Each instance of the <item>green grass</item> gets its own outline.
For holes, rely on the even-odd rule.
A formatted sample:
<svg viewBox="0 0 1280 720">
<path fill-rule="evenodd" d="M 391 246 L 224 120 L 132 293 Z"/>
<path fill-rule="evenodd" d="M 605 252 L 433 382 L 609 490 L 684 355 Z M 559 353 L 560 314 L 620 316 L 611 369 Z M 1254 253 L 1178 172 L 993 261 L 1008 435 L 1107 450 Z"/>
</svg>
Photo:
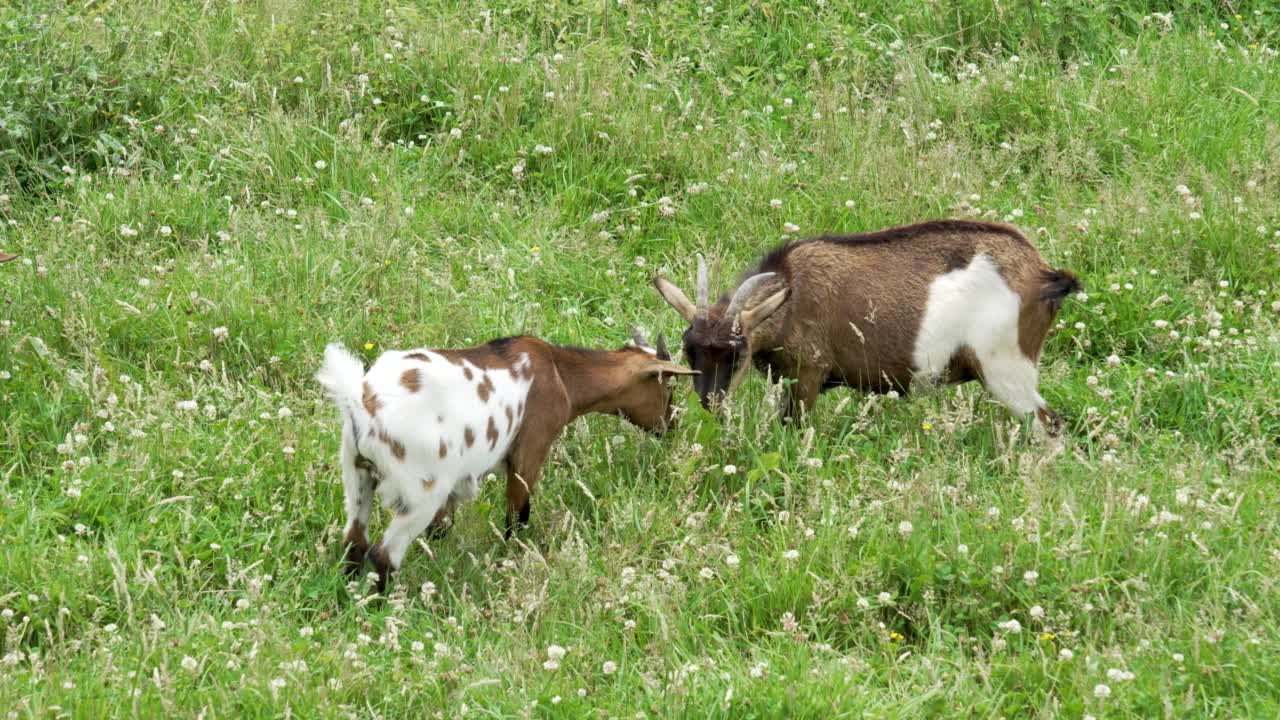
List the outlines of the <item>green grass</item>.
<svg viewBox="0 0 1280 720">
<path fill-rule="evenodd" d="M 1280 381 L 1280 56 L 1272 3 L 1165 2 L 1043 3 L 889 0 L 857 4 L 516 0 L 486 13 L 472 3 L 134 2 L 89 5 L 41 1 L 0 6 L 0 248 L 23 256 L 0 272 L 0 708 L 12 716 L 393 717 L 1274 717 L 1280 714 Z M 1055 458 L 976 385 L 903 398 L 827 393 L 809 427 L 778 427 L 764 381 L 754 376 L 719 423 L 682 388 L 683 423 L 660 440 L 606 417 L 567 427 L 534 498 L 532 529 L 503 543 L 501 482 L 490 482 L 447 539 L 414 548 L 386 604 L 341 575 L 338 420 L 311 377 L 326 341 L 373 349 L 466 345 L 522 331 L 567 344 L 620 346 L 630 322 L 674 337 L 682 327 L 649 285 L 656 270 L 689 287 L 694 252 L 705 252 L 721 288 L 793 223 L 804 233 L 868 230 L 945 214 L 1007 219 L 1026 229 L 1052 264 L 1077 271 L 1088 295 L 1068 301 L 1042 360 L 1042 394 L 1069 419 L 1067 451 Z M 556 670 L 544 667 L 552 644 L 568 650 Z"/>
</svg>

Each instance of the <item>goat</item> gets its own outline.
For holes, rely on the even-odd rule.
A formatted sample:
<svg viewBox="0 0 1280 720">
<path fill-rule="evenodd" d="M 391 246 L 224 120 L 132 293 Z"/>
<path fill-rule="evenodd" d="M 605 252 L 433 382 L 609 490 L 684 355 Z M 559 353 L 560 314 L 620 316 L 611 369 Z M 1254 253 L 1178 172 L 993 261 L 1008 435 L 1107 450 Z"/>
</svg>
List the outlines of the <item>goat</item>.
<svg viewBox="0 0 1280 720">
<path fill-rule="evenodd" d="M 784 419 L 813 409 L 820 391 L 843 385 L 874 392 L 907 391 L 913 379 L 959 383 L 979 378 L 998 401 L 1022 417 L 1033 413 L 1037 426 L 1057 431 L 1061 422 L 1037 392 L 1037 363 L 1044 340 L 1065 297 L 1082 287 L 1070 271 L 1051 268 L 1029 240 L 1012 225 L 967 220 L 937 220 L 863 234 L 821 237 L 786 243 L 769 252 L 740 282 L 735 291 L 708 308 L 706 264 L 699 254 L 696 302 L 691 303 L 681 290 L 661 276 L 653 278 L 658 294 L 690 324 L 682 337 L 686 363 L 702 372 L 693 382 L 704 407 L 710 408 L 736 386 L 752 363 L 775 379 L 794 379 L 781 412 Z"/>
<path fill-rule="evenodd" d="M 661 335 L 655 349 L 634 331 L 634 343 L 613 352 L 554 346 L 532 337 L 503 338 L 469 349 L 392 351 L 382 353 L 366 374 L 360 360 L 338 344 L 328 345 L 317 379 L 328 391 L 343 416 L 341 455 L 346 511 L 346 569 L 351 576 L 359 572 L 367 555 L 378 572 L 377 590 L 384 593 L 389 575 L 399 568 L 411 542 L 428 527 L 442 535 L 457 504 L 475 498 L 481 477 L 502 465 L 507 471 L 507 538 L 517 523 L 528 524 L 530 500 L 552 443 L 568 423 L 586 413 L 616 413 L 642 428 L 661 435 L 675 422 L 669 377 L 697 373 L 672 362 Z M 380 542 L 371 548 L 366 534 L 374 489 L 394 515 Z"/>
</svg>

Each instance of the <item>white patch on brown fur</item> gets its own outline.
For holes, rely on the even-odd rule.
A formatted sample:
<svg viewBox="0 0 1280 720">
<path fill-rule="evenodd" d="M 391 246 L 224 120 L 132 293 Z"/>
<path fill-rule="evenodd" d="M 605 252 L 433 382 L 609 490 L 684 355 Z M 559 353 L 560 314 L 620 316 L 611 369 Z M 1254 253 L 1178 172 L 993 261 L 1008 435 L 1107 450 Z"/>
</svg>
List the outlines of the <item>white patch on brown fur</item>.
<svg viewBox="0 0 1280 720">
<path fill-rule="evenodd" d="M 1003 278 L 991 257 L 985 254 L 977 254 L 968 266 L 939 276 L 931 283 L 924 317 L 916 337 L 913 358 L 917 377 L 924 382 L 936 381 L 962 346 L 971 348 L 979 363 L 984 384 L 997 399 L 1019 415 L 1026 415 L 1046 406 L 1037 389 L 1038 375 L 1035 364 L 1021 352 L 1018 341 L 1020 298 Z"/>
</svg>

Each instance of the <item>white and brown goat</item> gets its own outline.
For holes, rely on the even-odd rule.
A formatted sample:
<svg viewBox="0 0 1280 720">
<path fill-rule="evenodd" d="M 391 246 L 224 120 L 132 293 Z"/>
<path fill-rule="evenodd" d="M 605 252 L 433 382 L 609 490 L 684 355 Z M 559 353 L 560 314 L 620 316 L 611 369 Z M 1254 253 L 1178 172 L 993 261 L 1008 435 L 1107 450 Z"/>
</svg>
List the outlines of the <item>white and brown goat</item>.
<svg viewBox="0 0 1280 720">
<path fill-rule="evenodd" d="M 552 443 L 567 423 L 588 412 L 618 414 L 642 428 L 660 434 L 673 423 L 671 376 L 697 374 L 671 362 L 662 337 L 653 349 L 636 332 L 635 343 L 614 352 L 558 347 L 531 337 L 505 338 L 469 349 L 392 351 L 383 353 L 366 373 L 360 360 L 338 344 L 328 345 L 317 380 L 329 390 L 343 417 L 341 457 L 347 520 L 344 538 L 348 573 L 358 573 L 367 555 L 379 573 L 378 592 L 384 591 L 389 574 L 399 568 L 411 542 L 429 527 L 443 532 L 457 503 L 475 498 L 481 478 L 503 465 L 507 473 L 507 534 L 519 523 L 527 525 L 530 499 Z M 366 535 L 374 490 L 394 515 L 380 542 L 371 548 Z"/>
<path fill-rule="evenodd" d="M 1038 392 L 1037 365 L 1043 342 L 1065 297 L 1079 289 L 1079 281 L 1069 271 L 1053 269 L 1020 231 L 1010 225 L 966 220 L 937 220 L 864 234 L 822 237 L 784 244 L 767 254 L 753 271 L 746 274 L 734 292 L 708 307 L 705 261 L 699 256 L 696 303 L 663 277 L 654 277 L 657 291 L 690 325 L 682 337 L 687 364 L 702 373 L 693 381 L 704 407 L 710 407 L 736 385 L 752 362 L 776 380 L 793 379 L 783 417 L 812 409 L 820 392 L 843 384 L 868 391 L 907 391 L 914 379 L 958 383 L 979 379 L 997 399 L 1021 417 L 1034 413 L 1036 423 L 1056 429 L 1059 422 Z"/>
</svg>

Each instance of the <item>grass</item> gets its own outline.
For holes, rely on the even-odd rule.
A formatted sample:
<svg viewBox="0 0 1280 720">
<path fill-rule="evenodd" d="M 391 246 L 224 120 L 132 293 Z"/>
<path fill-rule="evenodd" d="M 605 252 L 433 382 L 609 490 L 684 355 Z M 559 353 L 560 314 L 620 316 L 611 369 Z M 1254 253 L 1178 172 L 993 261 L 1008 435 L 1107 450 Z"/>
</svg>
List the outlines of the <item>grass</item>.
<svg viewBox="0 0 1280 720">
<path fill-rule="evenodd" d="M 469 3 L 109 3 L 86 8 L 44 0 L 0 8 L 0 248 L 23 256 L 0 270 L 0 705 L 12 717 L 196 716 L 671 717 L 1273 717 L 1280 713 L 1280 484 L 1280 192 L 1279 14 L 1269 3 L 1043 3 L 1026 10 L 975 1 L 839 3 L 585 3 L 519 0 L 484 11 Z M 944 214 L 1006 219 L 1026 229 L 1052 264 L 1077 271 L 1088 293 L 1068 302 L 1042 361 L 1042 394 L 1069 419 L 1068 450 L 1055 458 L 976 385 L 899 398 L 829 392 L 808 427 L 778 427 L 764 381 L 752 377 L 722 423 L 704 414 L 686 388 L 680 429 L 656 440 L 610 417 L 575 422 L 554 450 L 526 533 L 503 543 L 501 483 L 490 482 L 447 539 L 415 547 L 386 604 L 341 576 L 338 421 L 311 378 L 326 341 L 386 348 L 457 346 L 524 331 L 559 343 L 620 346 L 630 323 L 676 335 L 682 328 L 648 284 L 656 270 L 689 287 L 695 251 L 706 253 L 720 287 L 787 232 L 862 231 Z"/>
</svg>

